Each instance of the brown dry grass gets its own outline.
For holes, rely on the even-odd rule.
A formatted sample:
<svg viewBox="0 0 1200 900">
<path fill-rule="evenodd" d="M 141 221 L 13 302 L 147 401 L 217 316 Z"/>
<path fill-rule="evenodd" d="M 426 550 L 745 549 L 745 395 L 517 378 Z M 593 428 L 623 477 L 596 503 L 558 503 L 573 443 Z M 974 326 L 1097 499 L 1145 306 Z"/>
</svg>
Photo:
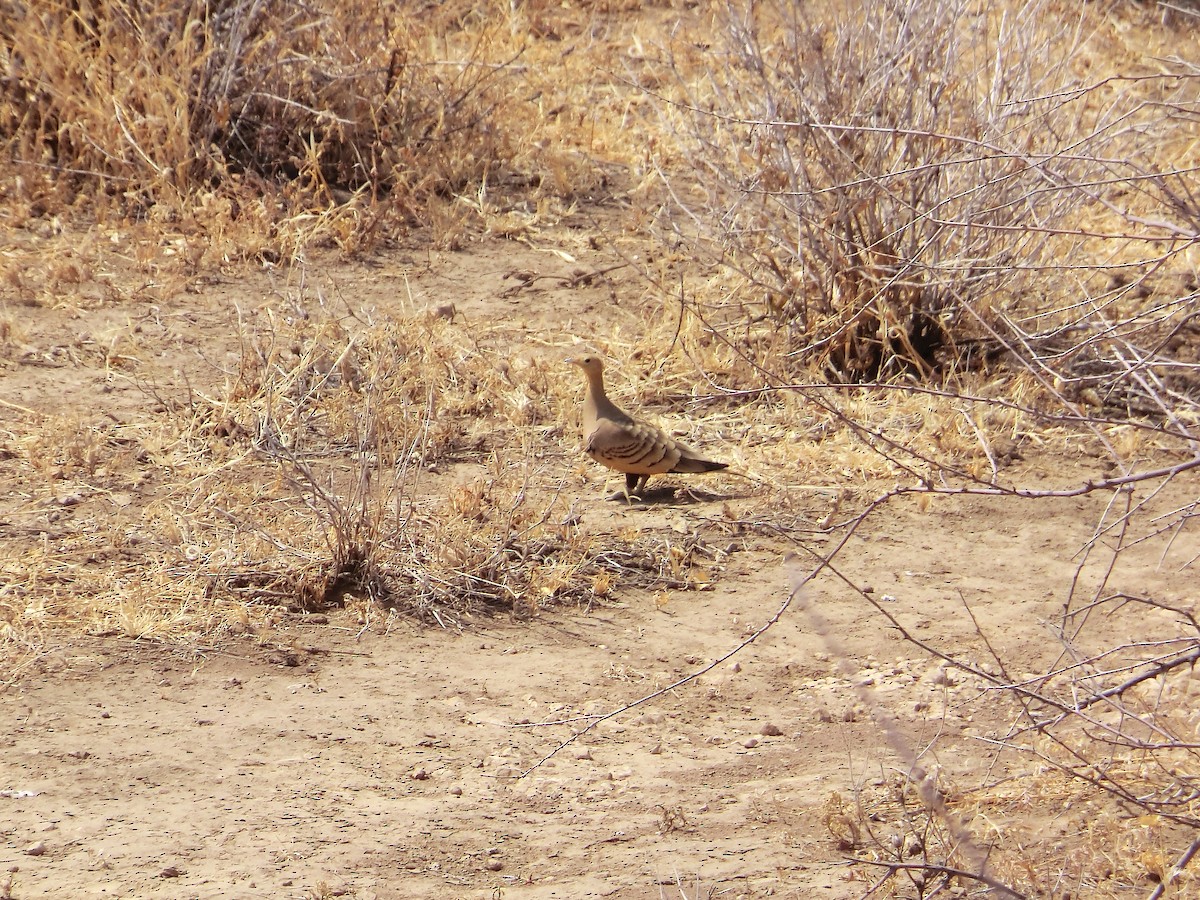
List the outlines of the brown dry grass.
<svg viewBox="0 0 1200 900">
<path fill-rule="evenodd" d="M 237 366 L 212 391 L 158 392 L 161 414 L 155 421 L 121 429 L 26 412 L 10 433 L 30 476 L 44 484 L 45 502 L 71 506 L 82 501 L 72 488 L 132 469 L 132 488 L 153 468 L 170 474 L 147 506 L 136 534 L 79 525 L 71 541 L 10 563 L 8 589 L 27 603 L 5 605 L 11 640 L 35 645 L 25 632 L 42 625 L 74 624 L 99 632 L 205 638 L 247 622 L 248 611 L 264 603 L 306 609 L 366 599 L 446 625 L 488 608 L 528 615 L 548 602 L 590 602 L 608 593 L 607 583 L 688 588 L 695 546 L 679 555 L 667 541 L 634 532 L 627 544 L 597 547 L 574 526 L 568 495 L 544 492 L 572 439 L 563 430 L 577 403 L 577 385 L 561 378 L 561 352 L 505 357 L 502 336 L 481 345 L 471 329 L 435 312 L 369 323 L 353 318 L 282 316 L 266 308 L 244 327 Z M 307 305 L 311 297 L 291 296 L 292 309 Z M 79 559 L 110 564 L 81 570 Z M 72 592 L 62 596 L 52 585 L 70 583 Z"/>
<path fill-rule="evenodd" d="M 193 220 L 197 227 L 225 231 L 238 222 L 239 238 L 258 237 L 256 243 L 219 242 L 218 255 L 235 250 L 244 258 L 297 249 L 318 237 L 353 251 L 379 227 L 411 220 L 413 206 L 455 193 L 511 159 L 510 136 L 493 121 L 521 43 L 503 25 L 491 26 L 462 3 L 407 10 L 364 3 L 328 8 L 237 2 L 149 7 L 136 3 L 27 5 L 8 2 L 0 42 L 11 77 L 5 81 L 2 133 L 15 170 L 8 201 L 33 219 L 84 207 L 115 219 Z"/>
</svg>

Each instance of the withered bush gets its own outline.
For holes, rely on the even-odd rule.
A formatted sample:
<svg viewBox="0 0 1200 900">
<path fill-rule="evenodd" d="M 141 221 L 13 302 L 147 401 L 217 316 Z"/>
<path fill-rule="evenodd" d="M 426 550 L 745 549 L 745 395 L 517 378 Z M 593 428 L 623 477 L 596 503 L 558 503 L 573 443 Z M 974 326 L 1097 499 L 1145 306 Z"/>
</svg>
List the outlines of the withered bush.
<svg viewBox="0 0 1200 900">
<path fill-rule="evenodd" d="M 423 196 L 453 191 L 506 157 L 505 136 L 490 118 L 507 66 L 484 59 L 493 48 L 487 28 L 466 29 L 462 4 L 343 3 L 292 3 L 281 0 L 194 0 L 178 3 L 72 0 L 33 3 L 5 0 L 0 5 L 0 137 L 8 164 L 31 194 L 54 192 L 56 199 L 103 195 L 119 198 L 126 214 L 142 215 L 157 205 L 170 206 L 198 190 L 226 192 L 236 201 L 239 183 L 278 204 L 280 214 L 321 207 L 358 190 L 397 200 L 402 214 Z"/>
<path fill-rule="evenodd" d="M 681 139 L 660 157 L 660 175 L 670 194 L 658 222 L 671 245 L 710 265 L 722 294 L 699 291 L 695 308 L 733 343 L 783 377 L 816 365 L 832 380 L 860 382 L 910 376 L 921 378 L 1014 352 L 1041 376 L 1069 381 L 1125 372 L 1112 348 L 1084 341 L 1114 334 L 1113 302 L 1146 297 L 1145 279 L 1196 241 L 1196 177 L 1183 159 L 1160 156 L 1175 121 L 1196 121 L 1195 89 L 1175 78 L 1089 83 L 1080 79 L 1077 52 L 1088 35 L 1090 10 L 1064 14 L 1036 1 L 1002 15 L 984 5 L 952 0 L 931 3 L 875 1 L 863 4 L 723 3 L 713 48 L 669 47 L 675 79 L 652 88 L 659 110 Z M 1126 338 L 1145 325 L 1137 346 L 1151 349 L 1188 324 L 1185 304 L 1160 308 L 1123 306 L 1129 328 L 1115 328 Z M 1195 281 L 1169 285 L 1194 299 Z"/>
</svg>

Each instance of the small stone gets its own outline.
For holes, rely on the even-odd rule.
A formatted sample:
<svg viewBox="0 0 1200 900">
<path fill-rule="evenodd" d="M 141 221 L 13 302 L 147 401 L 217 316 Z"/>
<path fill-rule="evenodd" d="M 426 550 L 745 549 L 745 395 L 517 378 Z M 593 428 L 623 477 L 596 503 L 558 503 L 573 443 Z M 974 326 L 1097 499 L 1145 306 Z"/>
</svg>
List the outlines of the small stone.
<svg viewBox="0 0 1200 900">
<path fill-rule="evenodd" d="M 823 723 L 831 723 L 835 720 L 833 715 L 826 707 L 821 707 L 816 712 L 817 720 Z"/>
<path fill-rule="evenodd" d="M 411 773 L 410 777 L 414 780 L 423 781 L 429 779 L 429 774 L 425 768 L 417 768 Z"/>
<path fill-rule="evenodd" d="M 182 873 L 182 871 L 174 865 L 166 867 L 160 871 L 159 876 L 161 878 L 167 878 L 167 879 L 179 877 Z"/>
<path fill-rule="evenodd" d="M 501 871 L 503 868 L 503 863 L 501 860 L 492 858 L 488 860 L 485 865 L 485 867 L 488 871 L 497 872 Z"/>
<path fill-rule="evenodd" d="M 766 723 L 760 728 L 759 733 L 764 736 L 780 736 L 783 734 L 782 730 L 776 725 L 772 723 Z"/>
<path fill-rule="evenodd" d="M 38 857 L 46 854 L 47 848 L 44 841 L 38 841 L 25 848 L 24 852 L 26 855 Z"/>
<path fill-rule="evenodd" d="M 742 746 L 747 749 L 752 749 L 758 746 L 759 742 L 758 738 L 754 737 L 750 737 L 742 741 Z"/>
<path fill-rule="evenodd" d="M 632 777 L 633 773 L 633 769 L 627 765 L 613 770 L 611 773 L 611 778 L 615 780 L 626 780 Z"/>
<path fill-rule="evenodd" d="M 462 796 L 463 792 L 462 787 L 458 785 L 454 785 L 449 788 L 449 793 L 453 796 Z"/>
<path fill-rule="evenodd" d="M 649 711 L 639 716 L 631 722 L 635 725 L 654 725 L 663 723 L 665 717 L 663 713 L 658 711 Z"/>
<path fill-rule="evenodd" d="M 729 670 L 734 673 L 738 673 L 742 671 L 741 663 L 736 661 L 729 665 Z"/>
<path fill-rule="evenodd" d="M 574 751 L 573 755 L 576 760 L 592 760 L 593 757 L 589 748 L 578 748 Z"/>
<path fill-rule="evenodd" d="M 954 682 L 953 677 L 947 666 L 940 666 L 931 677 L 931 682 L 936 685 L 943 686 L 951 686 Z"/>
</svg>

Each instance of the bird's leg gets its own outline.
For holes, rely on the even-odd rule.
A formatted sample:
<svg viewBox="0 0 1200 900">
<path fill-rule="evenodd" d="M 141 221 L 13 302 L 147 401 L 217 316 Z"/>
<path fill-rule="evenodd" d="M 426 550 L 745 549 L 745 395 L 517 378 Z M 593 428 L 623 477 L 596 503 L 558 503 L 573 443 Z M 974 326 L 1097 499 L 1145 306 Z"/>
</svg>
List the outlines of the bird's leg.
<svg viewBox="0 0 1200 900">
<path fill-rule="evenodd" d="M 631 473 L 626 473 L 626 480 L 625 495 L 627 502 L 632 502 L 633 498 L 638 496 L 638 484 L 642 480 L 642 476 Z"/>
<path fill-rule="evenodd" d="M 625 499 L 627 503 L 632 504 L 635 500 L 640 501 L 644 498 L 640 495 L 644 489 L 649 476 L 630 473 L 626 473 L 624 490 L 616 492 L 609 497 L 610 500 Z"/>
<path fill-rule="evenodd" d="M 640 501 L 644 499 L 643 494 L 646 488 L 650 476 L 645 474 L 630 474 L 626 474 L 626 498 L 630 503 L 634 498 Z"/>
</svg>

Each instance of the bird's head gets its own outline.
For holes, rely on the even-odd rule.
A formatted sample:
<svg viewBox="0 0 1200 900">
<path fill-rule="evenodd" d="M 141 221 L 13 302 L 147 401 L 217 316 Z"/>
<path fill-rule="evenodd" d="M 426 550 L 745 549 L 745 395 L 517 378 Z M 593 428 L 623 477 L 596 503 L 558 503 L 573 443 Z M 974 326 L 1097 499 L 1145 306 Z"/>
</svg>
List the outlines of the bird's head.
<svg viewBox="0 0 1200 900">
<path fill-rule="evenodd" d="M 568 358 L 564 361 L 582 368 L 589 376 L 597 376 L 601 374 L 603 370 L 603 363 L 599 356 L 588 354 Z"/>
</svg>

